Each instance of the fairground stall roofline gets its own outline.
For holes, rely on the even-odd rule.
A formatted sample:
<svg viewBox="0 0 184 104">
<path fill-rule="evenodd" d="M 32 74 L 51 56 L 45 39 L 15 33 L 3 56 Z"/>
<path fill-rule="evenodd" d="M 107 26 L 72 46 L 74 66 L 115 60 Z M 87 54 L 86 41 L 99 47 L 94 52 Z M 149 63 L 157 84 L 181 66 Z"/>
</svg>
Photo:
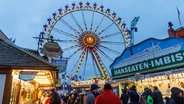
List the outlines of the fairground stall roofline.
<svg viewBox="0 0 184 104">
<path fill-rule="evenodd" d="M 0 63 L 1 66 L 11 66 L 11 68 L 30 68 L 30 67 L 34 69 L 34 68 L 38 68 L 38 67 L 42 69 L 56 69 L 57 66 L 48 62 L 49 61 L 42 59 L 44 58 L 41 58 L 31 50 L 29 49 L 22 48 L 17 46 L 9 41 L 5 40 L 2 40 L 0 37 L 0 42 L 1 46 Z"/>
<path fill-rule="evenodd" d="M 124 50 L 122 54 L 114 60 L 110 67 L 111 68 L 112 78 L 115 79 L 119 79 L 131 77 L 131 76 L 144 75 L 151 73 L 161 72 L 170 70 L 174 70 L 179 69 L 183 70 L 184 62 L 184 47 L 183 42 L 184 44 L 184 39 L 180 38 L 176 38 L 172 37 L 173 38 L 167 38 L 162 40 L 151 38 L 150 38 L 140 43 L 128 48 Z"/>
<path fill-rule="evenodd" d="M 28 50 L 26 50 L 13 44 L 10 42 L 6 42 L 2 40 L 0 40 L 0 68 L 9 68 L 15 70 L 46 70 L 51 71 L 52 76 L 55 84 L 56 82 L 57 84 L 57 76 L 58 78 L 57 71 L 58 73 L 57 67 L 53 64 L 52 64 L 45 60 L 39 57 L 35 54 L 32 52 Z M 2 70 L 0 70 L 0 71 L 4 71 Z"/>
</svg>

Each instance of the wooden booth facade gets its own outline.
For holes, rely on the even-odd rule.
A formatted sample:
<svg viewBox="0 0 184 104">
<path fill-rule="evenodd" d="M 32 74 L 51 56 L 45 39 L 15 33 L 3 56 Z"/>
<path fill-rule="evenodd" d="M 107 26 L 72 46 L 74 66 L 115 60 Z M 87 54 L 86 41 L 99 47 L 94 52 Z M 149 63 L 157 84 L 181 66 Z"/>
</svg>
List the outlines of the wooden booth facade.
<svg viewBox="0 0 184 104">
<path fill-rule="evenodd" d="M 38 99 L 38 98 L 39 87 L 44 87 L 42 86 L 50 87 L 54 86 L 57 82 L 57 77 L 58 77 L 57 73 L 58 71 L 56 68 L 56 66 L 37 56 L 35 53 L 25 49 L 19 47 L 10 42 L 6 36 L 0 30 L 0 81 L 1 85 L 0 90 L 0 103 L 3 104 L 21 104 L 25 103 L 34 104 Z"/>
</svg>

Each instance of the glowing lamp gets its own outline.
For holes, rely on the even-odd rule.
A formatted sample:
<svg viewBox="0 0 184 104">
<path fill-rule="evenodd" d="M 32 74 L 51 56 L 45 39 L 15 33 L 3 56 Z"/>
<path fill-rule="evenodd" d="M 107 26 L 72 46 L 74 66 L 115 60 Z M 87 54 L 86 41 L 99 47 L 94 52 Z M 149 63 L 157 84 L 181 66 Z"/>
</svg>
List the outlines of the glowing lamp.
<svg viewBox="0 0 184 104">
<path fill-rule="evenodd" d="M 48 24 L 51 25 L 52 25 L 52 21 L 50 17 L 49 19 L 46 20 L 48 20 Z"/>
<path fill-rule="evenodd" d="M 88 43 L 92 43 L 94 41 L 92 37 L 88 37 L 87 40 Z"/>
<path fill-rule="evenodd" d="M 85 4 L 88 6 L 91 4 L 88 2 Z"/>
<path fill-rule="evenodd" d="M 110 13 L 110 9 L 108 8 L 106 11 L 107 15 L 108 14 Z"/>
<path fill-rule="evenodd" d="M 124 22 L 121 26 L 121 29 L 124 30 L 126 25 Z"/>
</svg>

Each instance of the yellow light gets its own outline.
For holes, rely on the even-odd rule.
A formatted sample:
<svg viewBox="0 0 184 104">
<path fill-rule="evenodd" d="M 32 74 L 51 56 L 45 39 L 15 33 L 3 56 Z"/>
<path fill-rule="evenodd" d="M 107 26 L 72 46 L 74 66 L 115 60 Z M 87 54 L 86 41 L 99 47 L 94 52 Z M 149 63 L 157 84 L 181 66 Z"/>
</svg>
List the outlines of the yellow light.
<svg viewBox="0 0 184 104">
<path fill-rule="evenodd" d="M 130 42 L 131 38 L 127 38 L 129 39 L 126 39 L 126 42 Z"/>
<path fill-rule="evenodd" d="M 35 81 L 41 84 L 51 84 L 51 82 L 47 79 L 35 79 Z"/>
</svg>

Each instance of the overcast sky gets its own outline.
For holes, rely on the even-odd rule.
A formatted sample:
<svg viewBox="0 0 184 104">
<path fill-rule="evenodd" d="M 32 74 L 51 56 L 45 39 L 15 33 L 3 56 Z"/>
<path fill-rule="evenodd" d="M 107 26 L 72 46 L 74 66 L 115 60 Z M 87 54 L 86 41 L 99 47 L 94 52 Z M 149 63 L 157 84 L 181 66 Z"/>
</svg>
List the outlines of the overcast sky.
<svg viewBox="0 0 184 104">
<path fill-rule="evenodd" d="M 105 8 L 110 8 L 111 10 L 116 12 L 118 16 L 122 18 L 122 20 L 126 22 L 127 26 L 129 26 L 132 19 L 137 16 L 140 16 L 137 26 L 139 31 L 135 34 L 135 44 L 148 38 L 153 37 L 157 38 L 162 39 L 167 37 L 168 21 L 172 21 L 174 25 L 174 28 L 178 28 L 179 25 L 177 12 L 176 7 L 178 7 L 180 11 L 181 20 L 184 25 L 184 0 L 90 0 L 90 4 L 95 2 L 99 5 L 103 4 Z M 0 29 L 10 38 L 16 38 L 16 44 L 23 47 L 36 49 L 38 43 L 31 37 L 36 36 L 42 31 L 43 25 L 47 22 L 47 18 L 51 17 L 53 12 L 57 12 L 58 8 L 63 7 L 67 4 L 71 5 L 71 3 L 75 2 L 77 3 L 81 1 L 86 2 L 86 0 L 0 0 Z"/>
<path fill-rule="evenodd" d="M 95 1 L 99 5 L 103 4 L 104 8 L 109 8 L 117 13 L 117 16 L 122 18 L 122 22 L 124 20 L 128 27 L 130 27 L 130 23 L 134 17 L 141 16 L 137 24 L 138 30 L 135 34 L 134 39 L 135 44 L 140 42 L 146 39 L 151 37 L 159 39 L 163 39 L 168 37 L 167 31 L 168 27 L 168 22 L 171 21 L 174 25 L 174 29 L 178 28 L 179 26 L 178 16 L 176 7 L 178 7 L 180 14 L 182 24 L 184 24 L 184 0 L 91 0 L 89 1 L 92 5 Z M 71 5 L 74 2 L 78 4 L 80 1 L 87 2 L 86 0 L 0 0 L 0 29 L 10 38 L 16 38 L 16 45 L 27 48 L 36 49 L 37 47 L 37 41 L 31 37 L 38 36 L 43 29 L 43 25 L 47 23 L 48 18 L 52 17 L 52 13 L 57 12 L 59 8 L 63 8 L 67 4 Z"/>
</svg>

